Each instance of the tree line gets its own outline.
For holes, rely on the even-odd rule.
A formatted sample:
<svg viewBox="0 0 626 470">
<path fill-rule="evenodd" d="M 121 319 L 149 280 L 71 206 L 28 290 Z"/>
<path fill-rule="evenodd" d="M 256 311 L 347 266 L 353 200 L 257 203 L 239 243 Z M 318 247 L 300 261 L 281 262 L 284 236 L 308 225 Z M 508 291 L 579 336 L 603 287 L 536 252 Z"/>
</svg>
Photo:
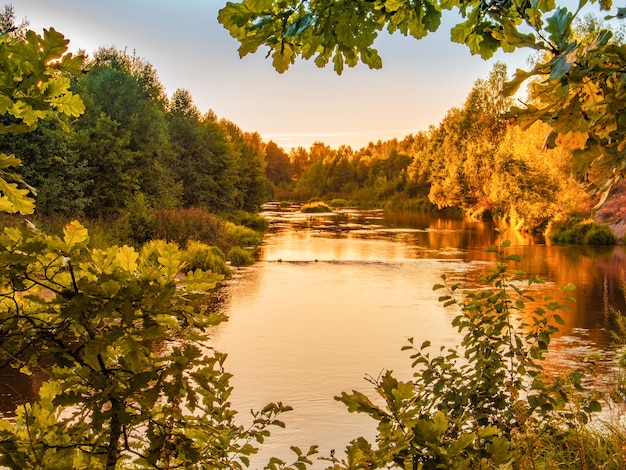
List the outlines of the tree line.
<svg viewBox="0 0 626 470">
<path fill-rule="evenodd" d="M 336 150 L 317 142 L 308 150 L 301 147 L 291 150 L 288 156 L 268 146 L 268 168 L 273 167 L 275 171 L 267 176 L 280 187 L 277 193 L 283 197 L 301 200 L 320 199 L 326 200 L 341 199 L 363 206 L 381 206 L 430 210 L 454 209 L 480 217 L 495 217 L 512 222 L 519 228 L 535 231 L 545 230 L 548 223 L 568 218 L 572 212 L 588 209 L 582 179 L 572 176 L 571 152 L 563 148 L 546 148 L 545 139 L 549 131 L 546 125 L 538 123 L 525 130 L 511 124 L 508 115 L 514 100 L 503 96 L 502 89 L 507 80 L 507 67 L 497 62 L 487 78 L 477 80 L 462 106 L 450 109 L 438 125 L 399 140 L 379 141 L 356 151 L 344 145 Z"/>
<path fill-rule="evenodd" d="M 268 195 L 269 185 L 265 173 L 265 144 L 257 133 L 247 133 L 228 120 L 220 119 L 211 111 L 202 114 L 195 105 L 189 91 L 178 89 L 168 98 L 155 70 L 150 63 L 134 54 L 112 48 L 101 48 L 83 64 L 81 73 L 71 77 L 71 89 L 83 98 L 85 111 L 79 120 L 51 115 L 42 121 L 34 132 L 3 135 L 0 141 L 0 151 L 10 153 L 18 149 L 22 161 L 21 174 L 37 191 L 38 211 L 44 215 L 58 214 L 68 217 L 82 215 L 92 218 L 116 216 L 128 209 L 133 201 L 146 208 L 200 207 L 218 213 L 240 210 L 255 212 Z M 16 118 L 4 116 L 3 120 L 7 123 Z"/>
</svg>

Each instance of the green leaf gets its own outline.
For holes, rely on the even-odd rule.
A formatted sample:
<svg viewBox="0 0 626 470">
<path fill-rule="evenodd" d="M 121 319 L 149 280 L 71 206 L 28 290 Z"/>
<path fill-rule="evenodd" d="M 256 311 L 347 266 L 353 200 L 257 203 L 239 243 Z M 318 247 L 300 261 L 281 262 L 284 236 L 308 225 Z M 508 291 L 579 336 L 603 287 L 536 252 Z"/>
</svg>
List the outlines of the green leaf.
<svg viewBox="0 0 626 470">
<path fill-rule="evenodd" d="M 21 166 L 21 160 L 13 155 L 8 155 L 0 153 L 0 169 L 5 169 L 7 168 Z"/>
<path fill-rule="evenodd" d="M 547 18 L 547 25 L 545 29 L 550 35 L 551 41 L 558 45 L 562 45 L 569 35 L 572 21 L 574 17 L 567 8 L 558 7 L 552 15 Z"/>
<path fill-rule="evenodd" d="M 58 112 L 65 114 L 69 116 L 78 117 L 85 112 L 85 106 L 81 98 L 77 95 L 68 92 L 52 100 L 50 100 L 50 104 L 55 107 Z"/>
</svg>

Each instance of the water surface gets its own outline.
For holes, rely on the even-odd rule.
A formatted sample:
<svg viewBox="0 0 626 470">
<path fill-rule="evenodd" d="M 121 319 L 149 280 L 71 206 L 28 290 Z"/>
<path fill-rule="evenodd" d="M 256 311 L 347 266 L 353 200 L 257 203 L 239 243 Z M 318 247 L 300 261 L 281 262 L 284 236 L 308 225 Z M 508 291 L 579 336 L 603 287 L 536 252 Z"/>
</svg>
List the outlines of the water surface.
<svg viewBox="0 0 626 470">
<path fill-rule="evenodd" d="M 219 327 L 213 338 L 217 349 L 228 353 L 227 368 L 234 376 L 233 404 L 237 410 L 259 409 L 270 401 L 282 401 L 296 409 L 284 415 L 287 428 L 276 433 L 254 464 L 260 466 L 268 454 L 288 458 L 290 445 L 319 445 L 321 456 L 328 456 L 332 448 L 340 452 L 350 440 L 363 435 L 371 440 L 375 434 L 375 423 L 367 417 L 352 414 L 332 397 L 349 390 L 372 391 L 365 377 L 376 377 L 389 368 L 402 378 L 411 377 L 409 354 L 400 350 L 410 337 L 418 344 L 429 339 L 435 348 L 458 344 L 459 335 L 450 325 L 455 310 L 443 308 L 432 288 L 444 274 L 475 287 L 495 259 L 483 249 L 499 242 L 492 224 L 405 213 L 347 211 L 332 215 L 307 215 L 290 211 L 265 213 L 273 223 L 257 264 L 240 272 L 223 288 L 224 301 L 221 307 L 230 320 Z M 566 323 L 553 341 L 552 369 L 568 367 L 593 350 L 599 351 L 610 371 L 612 349 L 609 343 L 610 305 L 623 308 L 623 248 L 597 249 L 586 247 L 547 246 L 540 240 L 507 233 L 513 244 L 510 252 L 522 255 L 521 269 L 542 276 L 547 282 L 539 287 L 539 294 L 558 294 L 558 285 L 577 284 L 576 301 L 564 315 Z"/>
</svg>

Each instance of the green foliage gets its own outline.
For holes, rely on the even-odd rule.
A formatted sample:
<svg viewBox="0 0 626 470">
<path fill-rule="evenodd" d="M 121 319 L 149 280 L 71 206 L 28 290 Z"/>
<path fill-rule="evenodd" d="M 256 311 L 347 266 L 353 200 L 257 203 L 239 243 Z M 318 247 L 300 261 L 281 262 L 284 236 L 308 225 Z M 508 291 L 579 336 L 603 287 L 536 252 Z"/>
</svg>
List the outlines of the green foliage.
<svg viewBox="0 0 626 470">
<path fill-rule="evenodd" d="M 257 232 L 264 233 L 269 229 L 269 221 L 260 214 L 251 213 L 244 211 L 236 211 L 225 215 L 226 218 L 235 224 L 244 226 L 249 228 Z"/>
<path fill-rule="evenodd" d="M 91 202 L 86 214 L 93 216 L 116 214 L 121 211 L 136 192 L 141 192 L 152 207 L 170 207 L 180 203 L 182 188 L 176 181 L 172 168 L 175 155 L 171 148 L 170 137 L 164 108 L 158 94 L 145 89 L 146 74 L 137 74 L 136 70 L 141 62 L 135 58 L 135 68 L 131 67 L 130 58 L 124 53 L 113 50 L 99 50 L 90 64 L 90 72 L 79 80 L 76 87 L 86 103 L 86 115 L 71 127 L 71 133 L 68 137 L 71 147 L 88 164 L 86 190 Z M 154 75 L 150 80 L 159 82 Z"/>
<path fill-rule="evenodd" d="M 349 204 L 347 200 L 338 198 L 337 198 L 330 200 L 330 206 L 336 208 L 340 208 L 348 206 Z"/>
<path fill-rule="evenodd" d="M 269 141 L 265 149 L 265 159 L 266 163 L 265 170 L 266 175 L 269 180 L 276 185 L 291 182 L 291 163 L 286 152 L 279 147 L 273 141 Z"/>
<path fill-rule="evenodd" d="M 257 212 L 261 204 L 266 201 L 271 193 L 271 187 L 265 173 L 264 145 L 258 133 L 245 133 L 233 123 L 222 119 L 219 123 L 220 128 L 225 134 L 233 151 L 233 161 L 237 176 L 234 183 L 235 191 L 233 198 L 235 209 L 251 212 Z"/>
<path fill-rule="evenodd" d="M 248 430 L 236 424 L 228 402 L 231 389 L 223 367 L 224 355 L 203 350 L 198 342 L 206 339 L 205 329 L 224 320 L 221 315 L 209 312 L 197 302 L 221 279 L 220 275 L 198 269 L 180 276 L 184 256 L 175 246 L 153 241 L 138 251 L 128 246 L 89 250 L 87 230 L 75 221 L 66 226 L 62 237 L 48 235 L 26 226 L 5 229 L 1 239 L 0 263 L 10 268 L 2 274 L 2 330 L 14 332 L 3 340 L 3 358 L 27 370 L 37 369 L 51 380 L 42 390 L 42 400 L 38 405 L 25 407 L 19 412 L 16 427 L 3 423 L 4 439 L 0 445 L 1 464 L 24 469 L 23 462 L 74 462 L 73 466 L 88 462 L 97 468 L 127 462 L 137 466 L 190 464 L 239 468 L 254 451 L 251 441 L 263 438 L 267 425 L 280 424 L 275 417 L 289 408 L 271 404 L 255 416 L 254 424 Z M 35 432 L 25 433 L 22 426 L 35 422 Z M 197 414 L 208 407 L 214 411 L 210 413 Z"/>
<path fill-rule="evenodd" d="M 59 120 L 58 116 L 50 116 L 39 122 L 36 130 L 28 133 L 6 134 L 0 136 L 0 152 L 8 154 L 15 149 L 19 149 L 19 156 L 23 166 L 16 168 L 22 178 L 36 189 L 37 201 L 37 213 L 49 216 L 60 214 L 71 217 L 81 214 L 89 205 L 91 201 L 86 194 L 88 187 L 87 181 L 90 177 L 86 162 L 71 145 L 68 136 L 67 124 Z M 72 184 L 68 184 L 68 180 L 72 180 Z M 10 120 L 5 115 L 4 120 Z"/>
<path fill-rule="evenodd" d="M 376 447 L 362 438 L 352 441 L 346 449 L 347 460 L 333 459 L 334 469 L 395 467 L 428 469 L 443 468 L 531 468 L 542 459 L 534 454 L 540 442 L 536 442 L 532 450 L 521 445 L 519 440 L 532 433 L 572 440 L 588 421 L 591 414 L 601 409 L 596 395 L 584 393 L 582 371 L 577 370 L 563 377 L 549 377 L 544 372 L 541 362 L 547 352 L 551 337 L 563 321 L 558 313 L 567 307 L 551 297 L 544 297 L 540 303 L 530 294 L 530 288 L 541 280 L 519 271 L 511 271 L 506 264 L 519 262 L 519 255 L 505 254 L 510 242 L 504 242 L 500 248 L 487 249 L 499 256 L 496 265 L 484 279 L 485 287 L 464 291 L 459 283 L 450 284 L 446 276 L 434 289 L 444 291 L 439 300 L 447 307 L 460 309 L 452 324 L 463 334 L 460 347 L 441 349 L 439 354 L 431 355 L 429 341 L 416 346 L 411 339 L 404 349 L 410 351 L 414 373 L 411 381 L 399 381 L 390 371 L 371 381 L 380 400 L 375 402 L 361 392 L 344 393 L 336 399 L 345 404 L 351 412 L 365 413 L 378 422 Z M 566 297 L 574 286 L 566 286 L 562 290 Z M 527 462 L 525 466 L 516 466 L 519 460 Z"/>
<path fill-rule="evenodd" d="M 125 238 L 131 240 L 136 246 L 140 246 L 153 239 L 155 234 L 154 219 L 154 211 L 147 200 L 146 196 L 142 193 L 138 192 L 131 199 L 126 202 L 125 209 L 122 218 L 122 223 L 126 224 L 127 235 Z"/>
<path fill-rule="evenodd" d="M 314 60 L 319 67 L 325 66 L 332 60 L 336 73 L 342 73 L 344 65 L 353 66 L 360 62 L 379 69 L 383 62 L 373 46 L 380 31 L 397 32 L 419 39 L 440 27 L 442 10 L 459 10 L 462 18 L 451 30 L 451 41 L 467 45 L 471 53 L 488 59 L 497 51 L 512 52 L 521 48 L 539 52 L 539 58 L 529 71 L 517 70 L 514 78 L 504 89 L 511 97 L 523 83 L 530 83 L 530 98 L 524 106 L 513 110 L 512 114 L 523 127 L 539 121 L 549 124 L 553 132 L 547 144 L 557 144 L 574 151 L 576 168 L 581 176 L 593 170 L 590 188 L 608 195 L 609 189 L 626 175 L 625 153 L 623 145 L 626 128 L 623 124 L 624 104 L 624 84 L 622 78 L 626 45 L 615 38 L 612 29 L 605 25 L 584 30 L 587 38 L 576 33 L 576 17 L 587 3 L 596 3 L 601 11 L 613 8 L 612 1 L 582 1 L 571 11 L 553 1 L 526 1 L 474 0 L 461 2 L 456 0 L 437 0 L 418 2 L 403 0 L 358 0 L 350 2 L 330 0 L 309 1 L 291 0 L 242 0 L 228 3 L 219 13 L 219 21 L 240 43 L 240 57 L 257 51 L 260 46 L 267 46 L 276 70 L 283 73 L 299 57 Z M 618 8 L 608 19 L 624 19 L 623 9 Z"/>
<path fill-rule="evenodd" d="M 232 265 L 237 267 L 253 265 L 254 261 L 254 257 L 252 253 L 244 248 L 237 246 L 234 247 L 228 252 L 227 257 L 231 264 Z"/>
<path fill-rule="evenodd" d="M 210 116 L 203 118 L 193 104 L 187 91 L 177 90 L 172 99 L 168 114 L 168 120 L 172 145 L 178 157 L 173 169 L 177 178 L 183 183 L 183 206 L 210 208 L 214 211 L 221 211 L 239 209 L 239 205 L 232 205 L 236 200 L 235 176 L 236 170 L 232 146 L 228 144 L 226 134 Z"/>
<path fill-rule="evenodd" d="M 599 246 L 614 245 L 616 242 L 616 237 L 606 225 L 593 222 L 585 221 L 575 218 L 571 219 L 558 227 L 550 234 L 550 239 L 557 243 L 585 245 L 601 245 Z"/>
<path fill-rule="evenodd" d="M 0 116 L 11 116 L 13 122 L 0 124 L 0 134 L 33 131 L 36 127 L 37 121 L 44 118 L 52 111 L 74 117 L 83 113 L 84 105 L 81 99 L 70 91 L 70 79 L 68 74 L 79 74 L 84 57 L 66 53 L 68 41 L 61 34 L 50 28 L 41 36 L 28 30 L 23 37 L 0 34 L 0 68 L 3 72 L 0 76 Z M 0 154 L 0 211 L 12 213 L 31 214 L 34 210 L 34 202 L 27 194 L 35 190 L 26 184 L 21 176 L 8 170 L 21 164 L 20 160 L 13 155 Z"/>
<path fill-rule="evenodd" d="M 226 258 L 222 250 L 214 246 L 210 246 L 200 242 L 194 241 L 189 241 L 183 255 L 182 259 L 185 264 L 183 270 L 187 272 L 193 272 L 198 269 L 205 271 L 209 271 L 226 276 L 230 274 L 230 270 L 226 262 Z"/>
<path fill-rule="evenodd" d="M 300 210 L 304 213 L 328 213 L 333 211 L 326 203 L 319 201 L 308 203 L 303 205 Z"/>
<path fill-rule="evenodd" d="M 586 234 L 583 240 L 583 244 L 587 245 L 608 246 L 616 244 L 616 238 L 615 236 L 608 227 L 604 225 L 595 224 Z"/>
<path fill-rule="evenodd" d="M 262 234 L 250 228 L 229 222 L 226 222 L 223 227 L 225 240 L 227 244 L 243 247 L 251 247 L 255 248 L 261 245 L 262 241 Z"/>
</svg>

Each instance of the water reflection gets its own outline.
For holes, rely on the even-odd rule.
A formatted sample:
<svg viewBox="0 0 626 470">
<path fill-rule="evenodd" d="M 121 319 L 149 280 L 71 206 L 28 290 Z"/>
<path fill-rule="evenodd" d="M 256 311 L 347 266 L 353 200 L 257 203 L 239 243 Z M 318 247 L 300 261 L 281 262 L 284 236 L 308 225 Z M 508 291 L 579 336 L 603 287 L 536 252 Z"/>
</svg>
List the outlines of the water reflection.
<svg viewBox="0 0 626 470">
<path fill-rule="evenodd" d="M 234 375 L 233 402 L 238 409 L 258 408 L 270 401 L 282 400 L 296 409 L 286 417 L 287 428 L 270 441 L 268 454 L 286 457 L 289 445 L 319 444 L 323 456 L 333 448 L 340 450 L 354 437 L 374 435 L 373 421 L 349 413 L 331 397 L 352 389 L 369 390 L 364 375 L 377 376 L 383 369 L 393 369 L 400 376 L 410 377 L 409 355 L 399 350 L 410 336 L 418 343 L 428 339 L 435 345 L 456 345 L 459 335 L 449 324 L 455 312 L 443 310 L 432 287 L 444 272 L 475 287 L 495 259 L 483 249 L 499 242 L 493 226 L 487 223 L 438 218 L 423 214 L 345 211 L 338 215 L 307 215 L 289 212 L 267 213 L 273 224 L 261 254 L 260 262 L 225 288 L 230 293 L 223 307 L 231 320 L 220 327 L 215 339 L 217 347 L 230 355 L 226 365 Z M 609 304 L 623 308 L 623 249 L 593 250 L 589 248 L 550 246 L 539 240 L 508 232 L 505 237 L 513 240 L 512 252 L 523 256 L 518 269 L 542 276 L 547 282 L 539 287 L 539 294 L 558 294 L 558 285 L 577 284 L 576 301 L 564 315 L 566 323 L 553 344 L 552 371 L 572 364 L 593 347 L 609 355 L 608 332 L 610 325 Z"/>
</svg>

